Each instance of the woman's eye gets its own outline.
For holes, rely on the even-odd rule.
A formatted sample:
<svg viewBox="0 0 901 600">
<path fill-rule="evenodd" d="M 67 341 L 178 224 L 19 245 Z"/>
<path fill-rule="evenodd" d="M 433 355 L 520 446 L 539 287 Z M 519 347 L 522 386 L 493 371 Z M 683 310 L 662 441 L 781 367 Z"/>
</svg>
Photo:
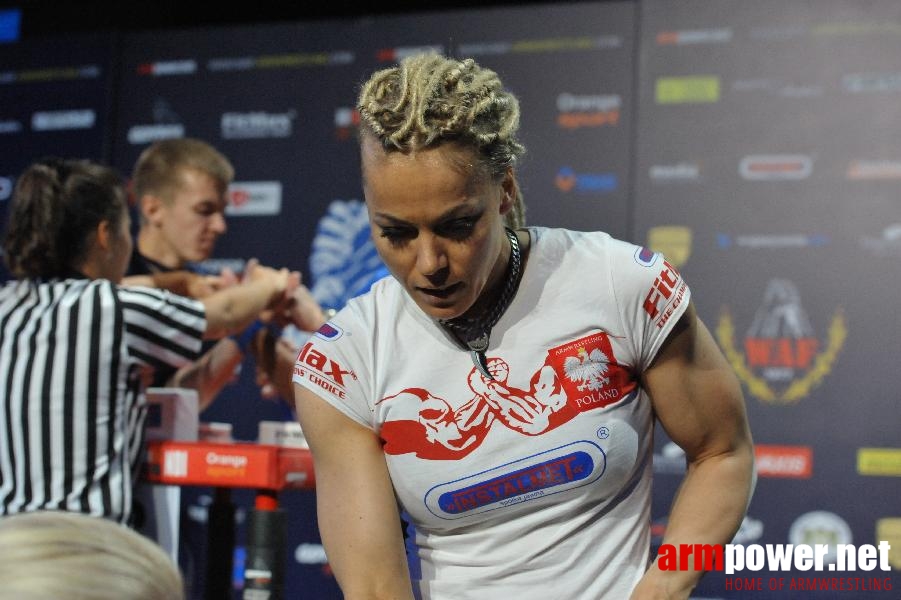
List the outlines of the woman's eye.
<svg viewBox="0 0 901 600">
<path fill-rule="evenodd" d="M 464 239 L 471 234 L 478 220 L 478 217 L 473 218 L 457 219 L 445 224 L 441 228 L 441 233 L 453 239 Z"/>
<path fill-rule="evenodd" d="M 398 244 L 414 237 L 414 234 L 409 230 L 399 228 L 383 227 L 381 230 L 381 237 L 386 238 L 391 244 Z"/>
</svg>

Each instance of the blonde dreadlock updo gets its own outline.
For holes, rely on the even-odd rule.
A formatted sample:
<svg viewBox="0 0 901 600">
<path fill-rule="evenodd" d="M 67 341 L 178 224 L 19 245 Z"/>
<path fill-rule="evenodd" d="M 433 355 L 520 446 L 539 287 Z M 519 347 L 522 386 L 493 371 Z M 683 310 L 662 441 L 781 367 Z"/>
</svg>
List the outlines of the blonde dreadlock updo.
<svg viewBox="0 0 901 600">
<path fill-rule="evenodd" d="M 475 149 L 482 165 L 493 178 L 501 179 L 524 153 L 525 149 L 516 138 L 519 125 L 519 104 L 515 96 L 504 90 L 500 80 L 494 71 L 478 66 L 473 59 L 456 60 L 433 54 L 422 54 L 404 58 L 398 66 L 378 71 L 363 85 L 356 105 L 360 115 L 362 135 L 370 135 L 379 141 L 386 151 L 410 152 L 452 141 Z M 506 216 L 506 225 L 514 229 L 523 226 L 525 221 L 525 208 L 520 190 L 517 183 L 514 206 Z"/>
</svg>

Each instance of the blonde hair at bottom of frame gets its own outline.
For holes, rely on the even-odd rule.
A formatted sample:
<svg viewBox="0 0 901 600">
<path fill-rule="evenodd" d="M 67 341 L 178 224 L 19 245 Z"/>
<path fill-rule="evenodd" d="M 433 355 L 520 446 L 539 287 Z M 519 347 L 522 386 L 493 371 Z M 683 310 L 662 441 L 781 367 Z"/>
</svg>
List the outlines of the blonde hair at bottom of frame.
<svg viewBox="0 0 901 600">
<path fill-rule="evenodd" d="M 110 520 L 83 514 L 58 511 L 38 511 L 0 517 L 0 600 L 185 600 L 184 587 L 180 572 L 170 558 L 156 543 L 133 530 Z"/>
</svg>

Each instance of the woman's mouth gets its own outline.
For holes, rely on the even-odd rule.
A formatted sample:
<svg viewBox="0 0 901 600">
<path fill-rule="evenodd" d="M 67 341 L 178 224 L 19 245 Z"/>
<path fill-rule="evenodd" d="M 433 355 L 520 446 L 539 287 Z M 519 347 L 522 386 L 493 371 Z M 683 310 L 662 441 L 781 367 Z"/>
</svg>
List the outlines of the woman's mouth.
<svg viewBox="0 0 901 600">
<path fill-rule="evenodd" d="M 417 288 L 419 292 L 428 297 L 438 300 L 442 300 L 446 299 L 458 291 L 462 287 L 462 283 L 458 282 L 441 288 L 429 288 L 421 287 Z"/>
</svg>

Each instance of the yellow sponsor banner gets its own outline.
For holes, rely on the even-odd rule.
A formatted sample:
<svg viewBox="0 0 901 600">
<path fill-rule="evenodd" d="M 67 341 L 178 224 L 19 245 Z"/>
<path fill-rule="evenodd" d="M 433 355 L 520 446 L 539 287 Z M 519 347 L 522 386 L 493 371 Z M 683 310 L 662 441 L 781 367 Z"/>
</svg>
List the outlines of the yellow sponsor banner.
<svg viewBox="0 0 901 600">
<path fill-rule="evenodd" d="M 689 227 L 673 225 L 662 225 L 653 227 L 649 230 L 647 240 L 649 248 L 656 252 L 661 252 L 669 262 L 679 269 L 687 262 L 692 250 L 692 231 Z"/>
<path fill-rule="evenodd" d="M 889 563 L 895 569 L 901 571 L 901 517 L 887 517 L 877 520 L 876 525 L 876 543 L 883 540 L 889 542 L 890 546 L 889 555 Z"/>
<path fill-rule="evenodd" d="M 655 98 L 658 104 L 705 103 L 712 103 L 720 100 L 720 79 L 715 76 L 688 76 L 686 77 L 663 77 L 656 80 Z"/>
<path fill-rule="evenodd" d="M 862 475 L 881 476 L 901 476 L 901 448 L 859 448 L 857 458 L 857 472 Z"/>
</svg>

